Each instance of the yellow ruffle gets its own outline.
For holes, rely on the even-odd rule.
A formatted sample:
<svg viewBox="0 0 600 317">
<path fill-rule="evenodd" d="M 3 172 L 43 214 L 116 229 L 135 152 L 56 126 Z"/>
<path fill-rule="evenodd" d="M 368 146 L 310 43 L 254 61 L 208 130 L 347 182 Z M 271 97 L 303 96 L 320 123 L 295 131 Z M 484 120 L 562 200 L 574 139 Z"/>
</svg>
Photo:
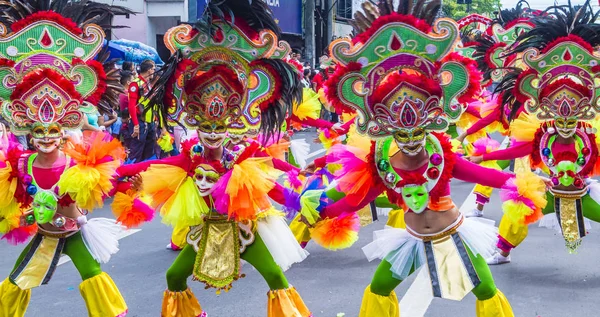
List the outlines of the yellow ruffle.
<svg viewBox="0 0 600 317">
<path fill-rule="evenodd" d="M 163 151 L 167 153 L 171 152 L 174 149 L 173 144 L 174 140 L 172 136 L 168 133 L 164 133 L 157 141 L 157 143 L 161 149 Z"/>
<path fill-rule="evenodd" d="M 5 234 L 10 231 L 20 226 L 20 218 L 22 213 L 18 203 L 14 199 L 10 204 L 0 209 L 0 235 Z"/>
<path fill-rule="evenodd" d="M 529 114 L 523 112 L 510 124 L 511 138 L 518 142 L 532 142 L 534 139 L 536 131 L 540 128 L 541 123 L 534 114 Z"/>
<path fill-rule="evenodd" d="M 78 164 L 66 170 L 61 176 L 57 184 L 60 190 L 60 195 L 69 194 L 72 199 L 76 202 L 79 207 L 86 210 L 91 211 L 96 208 L 100 208 L 104 205 L 103 200 L 114 187 L 112 179 L 121 163 L 118 161 L 109 161 L 109 162 L 93 165 Z"/>
<path fill-rule="evenodd" d="M 469 128 L 480 119 L 467 112 L 464 112 L 456 123 L 456 126 L 465 132 Z M 477 132 L 466 137 L 466 140 L 471 143 L 475 142 L 479 139 L 487 137 L 486 133 L 486 129 L 482 129 Z"/>
<path fill-rule="evenodd" d="M 202 223 L 203 216 L 209 214 L 210 210 L 204 199 L 199 195 L 197 187 L 194 182 L 193 178 L 187 177 L 184 182 L 175 193 L 161 208 L 162 222 L 172 226 L 186 226 L 190 227 Z"/>
<path fill-rule="evenodd" d="M 160 206 L 160 212 L 162 216 L 162 222 L 174 227 L 177 226 L 189 227 L 201 224 L 203 215 L 209 214 L 210 210 L 203 197 L 201 197 L 192 177 L 188 177 L 187 172 L 179 167 L 165 164 L 150 165 L 152 166 L 146 171 L 141 173 L 143 180 L 145 193 L 151 196 L 155 207 Z"/>
<path fill-rule="evenodd" d="M 404 211 L 401 209 L 394 209 L 389 212 L 388 216 L 388 220 L 386 224 L 386 226 L 392 227 L 395 228 L 406 228 L 406 224 L 404 220 Z"/>
<path fill-rule="evenodd" d="M 370 285 L 365 289 L 360 310 L 359 317 L 396 317 L 400 316 L 399 302 L 396 295 L 394 291 L 391 292 L 389 296 L 383 296 L 375 294 L 370 291 Z"/>
<path fill-rule="evenodd" d="M 294 288 L 292 287 L 284 290 L 272 290 L 268 292 L 268 296 L 267 317 L 308 317 L 312 315 L 300 296 Z"/>
<path fill-rule="evenodd" d="M 103 272 L 103 273 L 83 281 L 80 285 L 80 292 L 86 304 L 88 311 L 89 317 L 100 317 L 125 316 L 127 310 L 127 306 L 117 287 L 109 275 Z"/>
<path fill-rule="evenodd" d="M 14 196 L 17 186 L 17 178 L 13 178 L 10 182 L 9 180 L 13 171 L 12 167 L 9 162 L 5 162 L 6 166 L 0 169 L 0 217 L 6 214 L 3 209 L 8 205 L 15 200 Z"/>
<path fill-rule="evenodd" d="M 522 223 L 516 223 L 509 221 L 508 217 L 502 216 L 498 229 L 498 232 L 501 237 L 507 241 L 514 247 L 516 247 L 522 243 L 528 234 L 528 226 Z"/>
<path fill-rule="evenodd" d="M 349 129 L 347 135 L 347 140 L 346 144 L 349 146 L 357 148 L 370 149 L 371 145 L 371 140 L 368 136 L 357 133 L 356 124 L 352 124 Z M 350 120 L 354 120 L 354 117 L 353 119 Z"/>
<path fill-rule="evenodd" d="M 514 317 L 514 314 L 510 305 L 508 301 L 504 295 L 499 289 L 497 292 L 492 298 L 483 301 L 477 300 L 476 303 L 476 317 Z"/>
<path fill-rule="evenodd" d="M 202 315 L 203 311 L 197 299 L 189 288 L 182 292 L 173 292 L 166 290 L 163 297 L 161 317 L 198 317 Z"/>
<path fill-rule="evenodd" d="M 11 283 L 7 277 L 0 285 L 0 316 L 5 317 L 22 317 L 24 316 L 31 298 L 31 290 L 22 290 L 17 286 Z"/>
<path fill-rule="evenodd" d="M 319 95 L 310 88 L 303 88 L 303 101 L 299 104 L 295 104 L 292 108 L 293 114 L 301 120 L 308 118 L 312 119 L 316 119 L 320 117 L 320 114 L 322 105 L 319 99 Z"/>
</svg>

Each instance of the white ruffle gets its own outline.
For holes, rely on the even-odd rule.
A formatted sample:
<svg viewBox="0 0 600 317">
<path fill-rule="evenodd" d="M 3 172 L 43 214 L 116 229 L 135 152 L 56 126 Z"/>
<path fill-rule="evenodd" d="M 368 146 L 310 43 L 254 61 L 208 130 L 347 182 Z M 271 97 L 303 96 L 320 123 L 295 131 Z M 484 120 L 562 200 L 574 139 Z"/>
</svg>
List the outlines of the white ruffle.
<svg viewBox="0 0 600 317">
<path fill-rule="evenodd" d="M 386 228 L 386 229 L 374 232 L 374 241 L 363 248 L 363 251 L 369 261 L 376 259 L 384 259 L 391 264 L 391 270 L 395 278 L 402 280 L 406 279 L 410 274 L 411 267 L 416 270 L 426 262 L 426 258 L 423 241 L 415 237 L 405 230 L 396 228 Z M 492 256 L 496 249 L 495 245 L 497 241 L 497 229 L 494 225 L 493 221 L 485 219 L 479 219 L 465 218 L 457 230 L 463 241 L 468 247 L 474 255 L 480 255 L 484 258 Z"/>
<path fill-rule="evenodd" d="M 96 261 L 100 263 L 106 263 L 110 260 L 111 256 L 119 251 L 118 235 L 126 228 L 116 223 L 114 219 L 100 218 L 95 218 L 87 220 L 86 216 L 82 216 L 77 219 L 79 224 L 80 224 L 83 240 L 87 248 Z"/>
<path fill-rule="evenodd" d="M 596 180 L 588 179 L 587 181 L 589 193 L 590 197 L 597 203 L 600 204 L 600 184 Z"/>
<path fill-rule="evenodd" d="M 392 210 L 392 208 L 388 208 L 376 207 L 377 215 L 380 216 L 388 216 L 389 214 Z"/>
<path fill-rule="evenodd" d="M 307 158 L 310 152 L 310 144 L 307 143 L 305 139 L 292 139 L 290 142 L 290 150 L 295 160 L 299 165 L 302 168 L 306 167 L 307 163 Z"/>
<path fill-rule="evenodd" d="M 310 254 L 299 245 L 286 222 L 282 216 L 269 216 L 259 220 L 257 223 L 257 231 L 276 263 L 285 271 L 290 268 L 292 264 L 302 262 Z"/>
</svg>

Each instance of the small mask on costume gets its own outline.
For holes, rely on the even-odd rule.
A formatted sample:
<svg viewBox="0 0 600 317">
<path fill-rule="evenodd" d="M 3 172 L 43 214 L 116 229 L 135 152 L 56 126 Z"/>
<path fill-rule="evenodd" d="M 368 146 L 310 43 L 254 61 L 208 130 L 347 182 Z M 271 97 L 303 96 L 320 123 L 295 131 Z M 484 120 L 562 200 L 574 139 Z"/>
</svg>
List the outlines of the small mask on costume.
<svg viewBox="0 0 600 317">
<path fill-rule="evenodd" d="M 404 202 L 409 209 L 418 214 L 423 212 L 427 207 L 429 199 L 429 193 L 426 187 L 426 184 L 418 185 L 410 184 L 412 185 L 407 185 L 402 188 L 401 194 Z"/>
<path fill-rule="evenodd" d="M 32 130 L 32 142 L 35 149 L 40 152 L 45 153 L 51 153 L 59 148 L 61 144 L 63 135 L 61 127 L 57 123 L 53 123 L 47 126 L 39 125 L 35 126 Z"/>
<path fill-rule="evenodd" d="M 394 138 L 400 150 L 405 154 L 409 156 L 415 156 L 419 154 L 425 145 L 426 141 L 426 134 L 424 129 L 420 128 L 416 128 L 412 129 L 401 129 L 394 133 Z"/>
<path fill-rule="evenodd" d="M 52 221 L 56 213 L 58 206 L 58 201 L 54 193 L 50 191 L 44 190 L 39 190 L 34 196 L 32 207 L 33 212 L 37 223 L 42 224 L 48 223 Z"/>
<path fill-rule="evenodd" d="M 215 183 L 217 182 L 220 176 L 216 170 L 209 165 L 205 164 L 201 164 L 196 168 L 194 177 L 195 179 L 195 183 L 199 190 L 200 196 L 204 197 L 209 195 L 213 192 Z"/>
<path fill-rule="evenodd" d="M 557 132 L 561 137 L 565 138 L 569 138 L 573 136 L 575 134 L 577 126 L 578 120 L 575 118 L 556 117 L 554 123 Z"/>
<path fill-rule="evenodd" d="M 576 175 L 576 167 L 574 162 L 568 161 L 561 161 L 556 165 L 557 174 L 560 184 L 566 187 L 573 185 Z"/>
<path fill-rule="evenodd" d="M 220 148 L 223 144 L 227 136 L 227 131 L 225 122 L 214 122 L 206 121 L 201 123 L 197 130 L 199 138 L 202 144 L 203 145 L 210 149 L 216 149 Z"/>
</svg>

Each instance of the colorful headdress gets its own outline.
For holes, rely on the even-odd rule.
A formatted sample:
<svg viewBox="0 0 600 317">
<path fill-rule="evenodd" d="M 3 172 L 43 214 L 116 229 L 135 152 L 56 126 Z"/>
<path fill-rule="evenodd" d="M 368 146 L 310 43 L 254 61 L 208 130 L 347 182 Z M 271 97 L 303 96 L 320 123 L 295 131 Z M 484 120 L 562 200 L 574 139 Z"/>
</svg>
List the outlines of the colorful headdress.
<svg viewBox="0 0 600 317">
<path fill-rule="evenodd" d="M 84 116 L 80 109 L 83 105 L 96 106 L 102 111 L 109 111 L 112 104 L 117 104 L 120 87 L 116 70 L 106 68 L 101 62 L 94 60 L 101 51 L 105 35 L 103 29 L 94 23 L 111 16 L 118 12 L 129 13 L 128 9 L 85 1 L 56 1 L 45 0 L 32 2 L 0 2 L 0 9 L 4 13 L 0 18 L 0 98 L 3 102 L 2 116 L 11 123 L 11 129 L 15 134 L 22 135 L 30 133 L 34 127 L 40 126 L 44 129 L 78 129 Z"/>
<path fill-rule="evenodd" d="M 521 4 L 528 4 L 524 1 L 519 1 L 515 8 L 502 10 L 498 14 L 496 18 L 492 20 L 489 26 L 484 33 L 478 34 L 475 39 L 474 52 L 472 57 L 477 60 L 479 69 L 484 73 L 484 82 L 487 84 L 500 82 L 506 73 L 508 68 L 515 67 L 516 61 L 516 54 L 511 53 L 510 49 L 520 35 L 525 33 L 533 28 L 533 24 L 530 20 L 530 13 Z"/>
<path fill-rule="evenodd" d="M 478 90 L 480 77 L 471 75 L 477 72 L 475 62 L 452 52 L 460 34 L 456 22 L 446 19 L 439 19 L 432 25 L 440 5 L 440 1 L 424 2 L 401 1 L 396 12 L 391 0 L 386 0 L 377 5 L 367 2 L 362 4 L 365 13 L 357 12 L 352 23 L 357 34 L 352 40 L 339 39 L 330 44 L 331 56 L 340 66 L 326 83 L 326 97 L 339 109 L 346 112 L 356 111 L 358 115 L 357 130 L 374 138 L 388 137 L 399 129 L 408 129 L 419 127 L 432 131 L 443 131 L 462 114 L 462 107 L 456 103 L 471 98 Z"/>
<path fill-rule="evenodd" d="M 283 122 L 289 106 L 295 101 L 301 100 L 301 81 L 293 66 L 282 60 L 292 50 L 286 42 L 278 41 L 280 31 L 267 5 L 263 1 L 231 0 L 209 2 L 202 19 L 194 25 L 180 25 L 170 29 L 165 35 L 166 46 L 173 53 L 180 51 L 183 58 L 176 61 L 177 65 L 166 87 L 165 102 L 175 114 L 175 120 L 181 120 L 188 127 L 193 128 L 197 126 L 200 120 L 225 120 L 230 132 L 242 133 L 250 128 L 261 128 L 266 131 L 274 131 Z"/>
<path fill-rule="evenodd" d="M 537 114 L 538 119 L 549 120 L 557 117 L 570 118 L 575 118 L 579 120 L 592 120 L 600 110 L 599 100 L 600 94 L 600 86 L 596 83 L 600 77 L 600 58 L 594 52 L 594 48 L 600 44 L 600 24 L 595 23 L 597 15 L 593 13 L 588 5 L 584 5 L 578 9 L 568 6 L 552 7 L 546 11 L 553 12 L 553 16 L 534 18 L 535 28 L 519 37 L 519 44 L 514 51 L 523 52 L 523 63 L 529 68 L 517 76 L 515 80 L 514 89 L 510 92 L 516 96 L 517 100 L 524 103 L 526 111 Z"/>
</svg>

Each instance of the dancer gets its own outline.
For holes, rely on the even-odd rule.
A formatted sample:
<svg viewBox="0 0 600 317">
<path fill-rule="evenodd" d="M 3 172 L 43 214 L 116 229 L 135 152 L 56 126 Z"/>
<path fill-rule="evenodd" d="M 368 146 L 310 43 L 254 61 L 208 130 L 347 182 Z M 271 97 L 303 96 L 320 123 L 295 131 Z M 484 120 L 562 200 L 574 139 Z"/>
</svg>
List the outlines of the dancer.
<svg viewBox="0 0 600 317">
<path fill-rule="evenodd" d="M 14 244 L 26 242 L 33 235 L 32 240 L 21 254 L 9 276 L 0 285 L 0 316 L 24 316 L 30 300 L 31 289 L 49 283 L 62 253 L 69 256 L 83 280 L 79 288 L 90 316 L 99 317 L 126 316 L 127 305 L 110 276 L 102 271 L 100 263 L 106 263 L 118 249 L 117 233 L 122 229 L 114 221 L 102 218 L 86 219 L 86 214 L 103 205 L 104 199 L 112 195 L 115 170 L 123 161 L 125 153 L 119 142 L 102 133 L 92 133 L 85 136 L 80 143 L 73 138 L 67 138 L 67 132 L 79 133 L 85 116 L 81 109 L 84 105 L 108 113 L 117 102 L 119 82 L 116 70 L 94 59 L 105 60 L 105 56 L 98 56 L 104 41 L 104 32 L 100 26 L 89 23 L 105 15 L 111 17 L 116 13 L 130 13 L 127 9 L 93 2 L 49 1 L 0 3 L 2 29 L 6 31 L 0 38 L 1 46 L 6 49 L 0 60 L 2 115 L 10 124 L 11 132 L 17 135 L 31 135 L 33 153 L 7 140 L 4 126 L 0 127 L 3 139 L 0 143 L 0 231 L 2 238 Z"/>
<path fill-rule="evenodd" d="M 523 204 L 524 196 L 543 205 L 543 182 L 532 173 L 516 176 L 478 166 L 458 157 L 452 152 L 448 137 L 440 132 L 460 116 L 462 108 L 453 106 L 452 100 L 456 98 L 460 102 L 477 94 L 480 87 L 475 63 L 451 51 L 459 33 L 457 26 L 452 20 L 441 19 L 433 23 L 441 2 L 401 1 L 395 13 L 392 1 L 383 1 L 377 6 L 367 2 L 363 3 L 364 13 L 356 13 L 354 23 L 357 36 L 351 40 L 337 40 L 331 46 L 332 56 L 342 65 L 329 80 L 337 82 L 337 89 L 328 93 L 328 98 L 340 107 L 352 107 L 358 112 L 357 129 L 374 140 L 370 149 L 334 149 L 343 168 L 334 185 L 326 190 L 304 192 L 302 199 L 302 213 L 308 222 L 314 224 L 313 239 L 328 248 L 346 247 L 356 240 L 356 221 L 352 211 L 360 208 L 385 191 L 391 201 L 401 206 L 405 212 L 406 229 L 389 229 L 375 233 L 375 241 L 363 249 L 369 259 L 383 259 L 364 295 L 359 316 L 399 316 L 399 306 L 394 290 L 406 277 L 426 263 L 431 277 L 434 296 L 460 301 L 471 290 L 477 298 L 476 310 L 478 316 L 514 316 L 507 300 L 496 287 L 484 259 L 493 253 L 495 230 L 492 224 L 464 217 L 459 213 L 450 196 L 450 179 L 455 178 L 498 188 L 505 186 L 514 193 L 519 185 L 520 195 L 511 196 L 522 211 L 531 212 L 541 207 Z M 452 81 L 440 80 L 440 74 L 446 74 Z M 520 188 L 528 180 L 532 190 Z M 392 144 L 398 147 L 398 151 L 391 151 Z"/>
<path fill-rule="evenodd" d="M 595 32 L 600 31 L 600 24 L 596 23 L 592 10 L 585 5 L 578 9 L 568 6 L 552 7 L 546 10 L 555 16 L 539 16 L 532 20 L 535 26 L 532 30 L 520 36 L 515 51 L 523 53 L 523 61 L 527 70 L 514 72 L 506 76 L 501 85 L 503 89 L 502 102 L 515 111 L 522 108 L 529 113 L 516 119 L 511 125 L 512 146 L 507 149 L 469 158 L 473 162 L 528 157 L 533 169 L 539 168 L 551 176 L 551 188 L 547 194 L 550 202 L 542 212 L 546 215 L 540 225 L 561 230 L 569 252 L 575 252 L 586 232 L 585 218 L 600 222 L 598 201 L 598 185 L 588 178 L 596 174 L 598 150 L 595 128 L 591 125 L 600 109 L 597 105 L 599 95 L 594 88 L 598 72 L 596 65 L 598 61 L 593 48 L 600 44 L 600 39 Z M 510 251 L 521 243 L 527 235 L 527 225 L 537 221 L 538 217 L 522 218 L 509 212 L 502 217 L 498 245 L 499 253 L 489 260 L 492 265 L 509 262 Z"/>
<path fill-rule="evenodd" d="M 471 57 L 477 61 L 479 70 L 483 73 L 483 84 L 493 91 L 504 77 L 509 69 L 523 66 L 518 55 L 510 51 L 510 47 L 515 43 L 518 35 L 530 30 L 534 26 L 530 20 L 530 13 L 523 5 L 526 1 L 521 1 L 513 8 L 499 11 L 497 17 L 490 21 L 484 32 L 473 35 L 473 41 L 466 46 L 472 51 Z M 494 140 L 486 141 L 481 140 L 481 134 L 498 132 L 505 136 L 509 136 L 509 121 L 511 109 L 507 109 L 496 96 L 484 90 L 481 99 L 470 105 L 479 108 L 481 117 L 466 128 L 456 139 L 460 142 L 469 141 L 477 152 L 466 153 L 472 156 L 478 156 L 498 149 L 500 145 L 496 145 Z M 493 188 L 477 184 L 473 191 L 476 197 L 476 206 L 464 213 L 466 217 L 482 217 L 484 207 L 489 201 Z M 502 161 L 487 161 L 483 166 L 500 170 L 504 169 L 510 165 L 509 159 Z M 461 20 L 464 26 L 468 21 L 475 22 L 485 22 L 486 20 L 476 14 Z M 522 162 L 517 162 L 517 166 L 523 166 Z M 515 118 L 521 112 L 512 114 Z M 473 144 L 475 140 L 479 140 L 477 144 Z M 509 144 L 505 141 L 503 147 Z"/>
<path fill-rule="evenodd" d="M 289 105 L 300 100 L 302 88 L 299 78 L 291 67 L 281 59 L 289 53 L 289 44 L 277 40 L 280 32 L 267 5 L 263 1 L 228 0 L 209 3 L 202 20 L 196 26 L 182 25 L 170 29 L 165 36 L 166 45 L 175 54 L 166 66 L 173 76 L 166 72 L 156 84 L 156 93 L 151 92 L 151 107 L 155 96 L 162 97 L 158 87 L 166 87 L 164 105 L 182 106 L 185 114 L 182 124 L 198 131 L 199 142 L 184 142 L 182 154 L 158 161 L 152 161 L 121 167 L 119 175 L 133 175 L 141 171 L 145 192 L 151 195 L 166 224 L 191 227 L 185 246 L 167 272 L 167 289 L 163 296 L 162 316 L 206 316 L 205 312 L 187 284 L 187 280 L 190 276 L 210 287 L 227 291 L 235 280 L 241 278 L 241 259 L 254 266 L 269 285 L 267 316 L 304 317 L 312 316 L 294 287 L 289 284 L 283 272 L 293 264 L 301 261 L 308 255 L 295 240 L 281 214 L 275 211 L 271 205 L 268 196 L 281 189 L 275 182 L 279 173 L 273 167 L 273 161 L 268 157 L 261 157 L 259 143 L 246 141 L 228 150 L 223 145 L 229 128 L 246 120 L 260 120 L 262 133 L 269 136 L 276 132 L 285 119 Z M 254 104 L 260 112 L 248 112 Z M 184 59 L 178 56 L 183 51 Z M 219 13 L 233 14 L 224 16 Z"/>
</svg>

